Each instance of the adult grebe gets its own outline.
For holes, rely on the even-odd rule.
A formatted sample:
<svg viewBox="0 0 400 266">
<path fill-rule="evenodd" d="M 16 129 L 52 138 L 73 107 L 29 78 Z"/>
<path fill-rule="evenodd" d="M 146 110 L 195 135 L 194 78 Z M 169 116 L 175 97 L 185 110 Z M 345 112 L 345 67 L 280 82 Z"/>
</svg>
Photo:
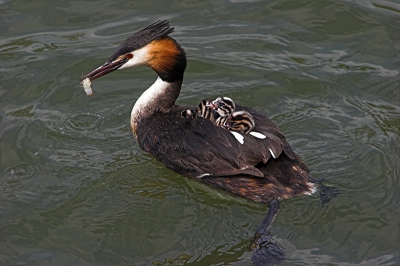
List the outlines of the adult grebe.
<svg viewBox="0 0 400 266">
<path fill-rule="evenodd" d="M 137 100 L 132 110 L 130 123 L 134 135 L 140 147 L 163 163 L 166 167 L 188 177 L 195 178 L 203 182 L 253 201 L 267 203 L 273 207 L 256 233 L 264 232 L 271 224 L 278 210 L 278 200 L 300 195 L 312 193 L 315 188 L 306 166 L 292 150 L 285 138 L 276 125 L 268 118 L 252 108 L 236 105 L 235 110 L 249 112 L 255 121 L 255 130 L 266 136 L 263 140 L 248 134 L 243 134 L 243 145 L 228 130 L 214 125 L 212 121 L 199 117 L 182 117 L 182 112 L 195 107 L 174 105 L 180 91 L 186 66 L 186 56 L 184 51 L 178 43 L 168 35 L 174 30 L 165 19 L 155 23 L 137 32 L 123 42 L 118 49 L 105 64 L 84 76 L 81 80 L 93 80 L 118 69 L 122 69 L 139 65 L 146 65 L 153 69 L 158 75 L 158 79 Z"/>
</svg>

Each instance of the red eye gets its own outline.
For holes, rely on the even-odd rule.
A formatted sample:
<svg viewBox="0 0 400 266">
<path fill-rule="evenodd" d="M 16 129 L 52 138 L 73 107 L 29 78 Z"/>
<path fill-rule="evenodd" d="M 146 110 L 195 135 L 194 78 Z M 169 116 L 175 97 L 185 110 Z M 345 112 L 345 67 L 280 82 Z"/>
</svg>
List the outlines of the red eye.
<svg viewBox="0 0 400 266">
<path fill-rule="evenodd" d="M 133 54 L 126 54 L 126 58 L 129 59 L 133 58 Z"/>
</svg>

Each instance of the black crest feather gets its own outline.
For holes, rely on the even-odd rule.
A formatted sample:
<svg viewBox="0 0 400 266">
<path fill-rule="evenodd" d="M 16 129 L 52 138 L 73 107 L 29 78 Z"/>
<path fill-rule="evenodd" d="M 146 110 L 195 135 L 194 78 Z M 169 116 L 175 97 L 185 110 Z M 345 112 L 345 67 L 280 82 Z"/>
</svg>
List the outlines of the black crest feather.
<svg viewBox="0 0 400 266">
<path fill-rule="evenodd" d="M 111 62 L 118 58 L 119 56 L 138 49 L 145 46 L 154 40 L 165 37 L 169 34 L 174 31 L 174 28 L 170 26 L 168 20 L 160 20 L 135 33 L 124 41 L 120 46 L 118 50 L 110 57 L 109 62 Z"/>
</svg>

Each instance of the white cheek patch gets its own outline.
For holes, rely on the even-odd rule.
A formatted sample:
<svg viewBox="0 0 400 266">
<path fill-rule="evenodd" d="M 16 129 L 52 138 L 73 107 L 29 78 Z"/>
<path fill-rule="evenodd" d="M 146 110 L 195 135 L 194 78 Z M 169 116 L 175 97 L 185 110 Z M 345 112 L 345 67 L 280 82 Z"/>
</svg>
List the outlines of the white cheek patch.
<svg viewBox="0 0 400 266">
<path fill-rule="evenodd" d="M 236 132 L 232 131 L 229 132 L 237 139 L 237 141 L 241 144 L 245 143 L 244 142 L 244 137 L 240 134 Z"/>
<path fill-rule="evenodd" d="M 122 69 L 131 67 L 144 64 L 148 62 L 148 47 L 144 47 L 142 48 L 137 50 L 131 53 L 134 56 L 118 69 Z"/>
</svg>

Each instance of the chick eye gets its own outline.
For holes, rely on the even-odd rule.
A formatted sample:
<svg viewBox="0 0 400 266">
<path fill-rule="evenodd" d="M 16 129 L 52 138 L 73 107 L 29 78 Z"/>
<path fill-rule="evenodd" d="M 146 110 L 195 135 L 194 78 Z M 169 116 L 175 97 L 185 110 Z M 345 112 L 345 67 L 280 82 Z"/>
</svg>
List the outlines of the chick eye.
<svg viewBox="0 0 400 266">
<path fill-rule="evenodd" d="M 129 54 L 131 53 L 125 55 L 127 56 L 124 56 L 128 59 L 129 59 L 133 58 L 133 54 Z"/>
</svg>

